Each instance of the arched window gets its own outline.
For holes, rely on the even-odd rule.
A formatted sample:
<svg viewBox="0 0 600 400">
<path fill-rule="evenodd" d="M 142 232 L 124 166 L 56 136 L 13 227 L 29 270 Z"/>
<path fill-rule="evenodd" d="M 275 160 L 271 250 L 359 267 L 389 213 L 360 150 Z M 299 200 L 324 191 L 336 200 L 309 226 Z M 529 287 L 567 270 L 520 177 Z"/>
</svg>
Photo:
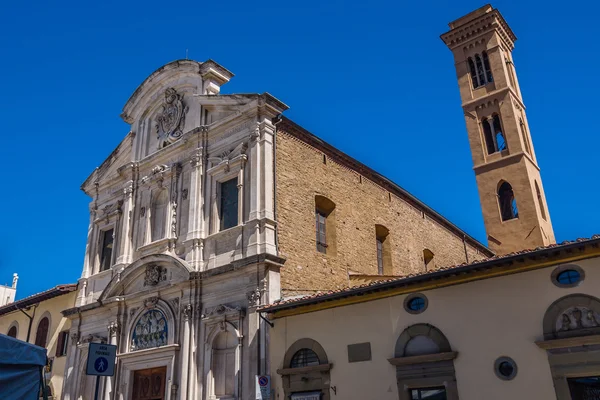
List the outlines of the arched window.
<svg viewBox="0 0 600 400">
<path fill-rule="evenodd" d="M 323 347 L 313 339 L 305 338 L 293 343 L 287 350 L 284 356 L 283 363 L 283 369 L 277 371 L 281 376 L 285 399 L 295 398 L 294 394 L 303 393 L 309 395 L 313 398 L 317 398 L 323 400 L 331 400 L 332 396 L 330 390 L 330 369 L 332 366 Z M 350 346 L 348 346 L 349 362 L 351 353 Z"/>
<path fill-rule="evenodd" d="M 541 214 L 543 219 L 546 220 L 546 214 L 543 199 L 541 195 L 541 192 L 539 187 L 537 181 L 534 182 L 535 185 L 536 193 L 538 201 L 540 208 Z"/>
<path fill-rule="evenodd" d="M 40 320 L 40 321 L 37 328 L 36 334 L 35 345 L 42 347 L 46 347 L 49 327 L 49 320 L 46 316 Z"/>
<path fill-rule="evenodd" d="M 473 86 L 473 88 L 477 88 L 479 86 L 477 77 L 477 73 L 475 67 L 475 65 L 472 58 L 470 56 L 468 59 L 468 64 L 471 78 Z"/>
<path fill-rule="evenodd" d="M 415 324 L 404 330 L 397 340 L 394 354 L 395 358 L 389 359 L 389 363 L 396 366 L 397 381 L 401 399 L 439 399 L 458 400 L 458 394 L 453 360 L 458 353 L 452 351 L 449 341 L 440 330 L 429 324 Z"/>
<path fill-rule="evenodd" d="M 519 120 L 521 131 L 522 136 L 525 148 L 525 151 L 529 154 L 531 154 L 530 144 L 529 141 L 526 127 L 524 122 L 522 118 L 519 118 Z"/>
<path fill-rule="evenodd" d="M 487 84 L 493 82 L 493 78 L 487 53 L 488 52 L 484 51 L 482 53 L 483 62 L 487 80 Z"/>
<path fill-rule="evenodd" d="M 378 275 L 383 275 L 385 274 L 390 275 L 392 273 L 391 268 L 391 252 L 389 236 L 389 230 L 382 225 L 377 224 L 375 227 L 376 241 L 377 259 Z"/>
<path fill-rule="evenodd" d="M 336 246 L 335 207 L 335 203 L 327 198 L 322 196 L 317 195 L 315 198 L 315 217 L 316 243 L 317 251 L 328 254 L 335 254 L 336 250 Z"/>
<path fill-rule="evenodd" d="M 476 67 L 479 84 L 480 86 L 485 84 L 486 80 L 485 79 L 485 74 L 481 58 L 478 54 L 475 57 Z"/>
<path fill-rule="evenodd" d="M 9 330 L 7 334 L 7 336 L 15 338 L 17 337 L 17 326 L 13 325 Z"/>
<path fill-rule="evenodd" d="M 297 351 L 292 358 L 290 364 L 290 368 L 299 368 L 319 365 L 320 363 L 318 356 L 315 352 L 308 348 L 304 348 Z"/>
<path fill-rule="evenodd" d="M 217 399 L 222 398 L 234 398 L 235 394 L 235 389 L 236 367 L 235 363 L 236 351 L 238 340 L 232 332 L 228 331 L 223 331 L 218 334 L 213 341 L 212 356 L 212 370 L 214 381 L 214 394 Z"/>
<path fill-rule="evenodd" d="M 426 271 L 427 270 L 434 266 L 433 265 L 434 253 L 430 250 L 426 248 L 423 251 L 423 258 Z"/>
<path fill-rule="evenodd" d="M 481 123 L 484 133 L 484 138 L 486 146 L 487 152 L 488 154 L 492 154 L 496 152 L 496 146 L 494 138 L 491 129 L 490 120 L 486 118 L 483 118 Z"/>
<path fill-rule="evenodd" d="M 505 221 L 513 219 L 518 218 L 518 210 L 516 201 L 512 187 L 508 182 L 503 181 L 499 186 L 498 191 L 498 195 L 500 210 L 502 221 Z"/>
<path fill-rule="evenodd" d="M 133 331 L 131 341 L 131 351 L 139 350 L 167 345 L 168 341 L 168 324 L 165 316 L 159 309 L 151 309 L 153 310 L 146 311 L 138 320 Z"/>
<path fill-rule="evenodd" d="M 496 144 L 496 151 L 502 151 L 506 149 L 507 147 L 505 137 L 503 133 L 499 115 L 494 113 L 493 120 L 494 136 Z"/>
<path fill-rule="evenodd" d="M 168 203 L 168 194 L 166 189 L 161 189 L 156 195 L 153 200 L 151 214 L 151 241 L 155 241 L 161 239 L 165 237 Z"/>
</svg>

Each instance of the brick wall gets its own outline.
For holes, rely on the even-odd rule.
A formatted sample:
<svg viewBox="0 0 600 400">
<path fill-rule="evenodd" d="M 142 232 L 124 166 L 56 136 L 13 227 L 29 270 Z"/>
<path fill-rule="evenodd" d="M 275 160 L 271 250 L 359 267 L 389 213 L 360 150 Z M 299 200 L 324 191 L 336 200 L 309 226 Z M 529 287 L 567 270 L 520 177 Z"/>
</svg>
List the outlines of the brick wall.
<svg viewBox="0 0 600 400">
<path fill-rule="evenodd" d="M 368 179 L 329 150 L 309 145 L 289 122 L 279 125 L 276 141 L 276 198 L 279 250 L 287 260 L 281 271 L 282 296 L 287 296 L 346 287 L 350 286 L 349 275 L 353 273 L 372 275 L 377 274 L 377 262 L 375 225 L 380 224 L 389 229 L 392 266 L 385 274 L 404 275 L 425 270 L 422 250 L 427 247 L 436 255 L 428 269 L 458 264 L 466 261 L 462 234 L 453 232 L 434 219 L 432 214 L 400 197 L 401 193 L 393 193 Z M 315 194 L 324 196 L 336 203 L 336 255 L 322 254 L 316 250 L 315 219 Z M 469 261 L 489 256 L 490 252 L 470 239 L 467 248 Z M 324 164 L 324 153 L 329 153 Z"/>
</svg>

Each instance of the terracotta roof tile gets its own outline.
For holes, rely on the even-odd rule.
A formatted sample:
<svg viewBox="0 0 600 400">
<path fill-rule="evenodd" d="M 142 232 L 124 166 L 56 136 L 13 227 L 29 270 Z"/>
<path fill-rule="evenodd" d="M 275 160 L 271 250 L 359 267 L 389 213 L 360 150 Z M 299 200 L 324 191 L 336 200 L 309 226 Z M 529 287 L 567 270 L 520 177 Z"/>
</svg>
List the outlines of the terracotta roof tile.
<svg viewBox="0 0 600 400">
<path fill-rule="evenodd" d="M 259 311 L 265 312 L 274 311 L 273 309 L 288 305 L 292 307 L 314 301 L 322 300 L 326 300 L 333 295 L 346 293 L 347 295 L 357 294 L 365 289 L 371 288 L 375 289 L 379 286 L 385 286 L 385 284 L 407 280 L 411 278 L 424 277 L 442 272 L 455 270 L 466 267 L 471 267 L 484 266 L 493 262 L 538 252 L 543 252 L 553 249 L 561 249 L 568 246 L 579 243 L 585 243 L 595 241 L 600 241 L 600 235 L 596 234 L 589 238 L 581 238 L 571 241 L 564 241 L 559 244 L 553 244 L 533 249 L 526 249 L 519 251 L 510 253 L 500 256 L 495 256 L 466 263 L 438 268 L 418 273 L 414 273 L 398 276 L 391 279 L 386 279 L 370 282 L 366 284 L 345 288 L 321 292 L 291 299 L 284 299 L 277 301 L 272 304 L 261 307 Z"/>
</svg>

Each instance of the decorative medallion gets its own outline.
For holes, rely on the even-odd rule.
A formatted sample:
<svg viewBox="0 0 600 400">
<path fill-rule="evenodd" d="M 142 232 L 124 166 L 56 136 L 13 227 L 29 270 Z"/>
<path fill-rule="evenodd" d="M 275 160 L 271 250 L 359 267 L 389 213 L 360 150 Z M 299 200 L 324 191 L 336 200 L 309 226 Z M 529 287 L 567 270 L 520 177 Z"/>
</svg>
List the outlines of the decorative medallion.
<svg viewBox="0 0 600 400">
<path fill-rule="evenodd" d="M 163 103 L 162 110 L 157 116 L 156 128 L 159 141 L 158 146 L 159 149 L 164 147 L 176 141 L 182 136 L 185 123 L 185 115 L 189 109 L 183 102 L 183 94 L 178 94 L 176 90 L 172 88 L 168 88 L 165 92 L 165 98 Z"/>
<path fill-rule="evenodd" d="M 146 312 L 141 316 L 136 324 L 132 335 L 131 344 L 131 351 L 135 351 L 145 349 L 163 346 L 167 344 L 168 334 L 168 326 L 166 318 L 162 312 L 156 309 L 153 309 Z"/>
<path fill-rule="evenodd" d="M 150 265 L 146 267 L 144 282 L 144 286 L 156 286 L 160 282 L 166 280 L 166 268 L 156 265 Z"/>
</svg>

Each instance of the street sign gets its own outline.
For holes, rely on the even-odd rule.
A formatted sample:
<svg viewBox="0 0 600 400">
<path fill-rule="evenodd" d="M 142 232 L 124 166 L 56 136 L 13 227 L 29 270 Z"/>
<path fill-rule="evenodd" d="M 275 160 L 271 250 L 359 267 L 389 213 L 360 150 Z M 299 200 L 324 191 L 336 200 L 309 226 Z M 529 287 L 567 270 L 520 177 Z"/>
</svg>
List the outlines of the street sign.
<svg viewBox="0 0 600 400">
<path fill-rule="evenodd" d="M 271 391 L 270 376 L 266 375 L 264 376 L 256 375 L 256 400 L 269 400 L 271 395 Z"/>
<path fill-rule="evenodd" d="M 86 372 L 87 375 L 106 376 L 113 376 L 114 372 L 117 346 L 98 343 L 90 343 L 89 348 Z"/>
</svg>

